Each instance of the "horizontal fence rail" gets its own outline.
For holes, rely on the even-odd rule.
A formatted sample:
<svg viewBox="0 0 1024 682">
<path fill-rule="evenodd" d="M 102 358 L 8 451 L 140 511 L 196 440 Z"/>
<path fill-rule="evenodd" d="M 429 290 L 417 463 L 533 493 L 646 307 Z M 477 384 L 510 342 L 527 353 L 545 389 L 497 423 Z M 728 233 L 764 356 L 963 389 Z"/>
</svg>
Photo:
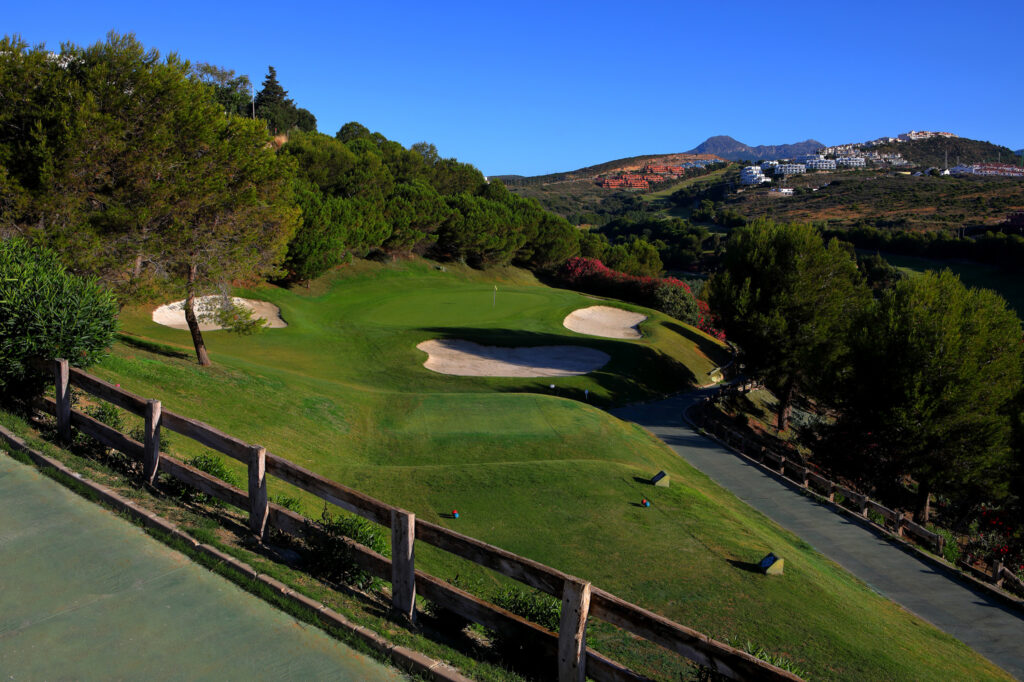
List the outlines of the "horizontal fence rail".
<svg viewBox="0 0 1024 682">
<path fill-rule="evenodd" d="M 266 476 L 272 476 L 341 508 L 392 529 L 392 558 L 385 557 L 348 538 L 334 538 L 347 545 L 356 564 L 370 575 L 392 583 L 392 604 L 396 612 L 413 618 L 416 594 L 465 618 L 524 642 L 530 651 L 551 661 L 561 681 L 582 681 L 585 677 L 604 682 L 629 682 L 646 679 L 622 665 L 586 648 L 585 628 L 588 617 L 598 618 L 732 679 L 799 680 L 798 676 L 594 587 L 590 583 L 540 563 L 415 517 L 412 513 L 342 485 L 197 420 L 162 409 L 159 401 L 145 399 L 57 360 L 53 362 L 56 397 L 42 399 L 39 407 L 56 416 L 60 435 L 69 439 L 72 426 L 110 447 L 143 462 L 147 482 L 152 482 L 157 470 L 197 490 L 249 513 L 251 529 L 261 540 L 269 527 L 301 539 L 326 532 L 321 524 L 267 500 Z M 562 600 L 562 620 L 557 634 L 414 568 L 414 542 L 423 542 L 488 568 Z M 160 428 L 167 428 L 243 463 L 249 468 L 248 491 L 236 488 L 159 450 Z M 146 419 L 145 442 L 139 442 L 71 407 L 70 385 Z"/>
<path fill-rule="evenodd" d="M 870 512 L 882 517 L 881 526 L 895 531 L 898 536 L 903 537 L 908 533 L 932 548 L 936 554 L 942 555 L 945 541 L 943 536 L 905 518 L 901 514 L 874 501 L 813 471 L 809 468 L 737 434 L 720 421 L 704 414 L 695 422 L 706 431 L 718 437 L 745 456 L 754 459 L 771 468 L 787 480 L 803 488 L 827 498 L 830 503 L 842 506 L 834 500 L 837 493 L 856 505 L 858 513 L 870 521 Z"/>
</svg>

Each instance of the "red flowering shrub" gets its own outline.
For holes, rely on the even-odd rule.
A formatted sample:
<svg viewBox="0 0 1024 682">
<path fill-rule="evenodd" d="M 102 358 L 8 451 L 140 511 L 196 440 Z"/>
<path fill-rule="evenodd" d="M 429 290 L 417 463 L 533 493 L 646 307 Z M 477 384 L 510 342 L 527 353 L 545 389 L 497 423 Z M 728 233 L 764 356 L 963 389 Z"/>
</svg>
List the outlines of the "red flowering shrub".
<svg viewBox="0 0 1024 682">
<path fill-rule="evenodd" d="M 698 328 L 717 339 L 725 341 L 725 333 L 715 327 L 715 321 L 706 302 L 695 298 L 689 285 L 675 277 L 659 278 L 632 275 L 610 269 L 597 259 L 580 257 L 575 257 L 567 260 L 558 273 L 559 278 L 569 287 L 589 293 L 617 298 L 660 310 Z M 679 290 L 684 293 L 685 297 L 678 296 Z"/>
<path fill-rule="evenodd" d="M 982 508 L 981 515 L 972 529 L 965 548 L 968 562 L 972 563 L 981 560 L 991 566 L 1000 561 L 1024 580 L 1024 535 L 1007 522 L 1004 511 Z"/>
</svg>

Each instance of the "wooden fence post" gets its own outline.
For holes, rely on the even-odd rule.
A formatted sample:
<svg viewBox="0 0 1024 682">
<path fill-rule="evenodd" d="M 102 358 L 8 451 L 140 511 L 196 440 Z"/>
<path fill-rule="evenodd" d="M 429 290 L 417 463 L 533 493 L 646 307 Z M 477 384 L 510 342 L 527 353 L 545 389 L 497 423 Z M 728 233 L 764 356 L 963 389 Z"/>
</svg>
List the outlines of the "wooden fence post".
<svg viewBox="0 0 1024 682">
<path fill-rule="evenodd" d="M 827 498 L 830 503 L 835 503 L 835 483 L 830 481 L 829 484 L 828 494 Z"/>
<path fill-rule="evenodd" d="M 944 557 L 944 550 L 945 538 L 940 534 L 936 534 L 936 543 L 937 547 L 936 550 L 936 554 L 941 557 Z"/>
<path fill-rule="evenodd" d="M 585 633 L 590 604 L 591 583 L 572 580 L 565 580 L 563 590 L 558 647 L 558 682 L 584 682 L 586 678 L 586 644 Z"/>
<path fill-rule="evenodd" d="M 66 443 L 71 442 L 71 428 L 70 423 L 71 399 L 69 377 L 69 362 L 65 359 L 55 359 L 54 364 L 56 412 L 57 424 L 59 438 Z"/>
<path fill-rule="evenodd" d="M 151 399 L 147 403 L 145 418 L 143 467 L 144 481 L 149 484 L 153 484 L 158 469 L 160 450 L 160 419 L 162 410 L 160 401 Z"/>
<path fill-rule="evenodd" d="M 248 491 L 250 507 L 250 529 L 258 538 L 263 539 L 267 519 L 269 511 L 268 494 L 266 476 L 266 448 L 254 444 L 250 449 L 248 467 Z"/>
<path fill-rule="evenodd" d="M 415 514 L 394 508 L 391 512 L 392 584 L 392 605 L 394 610 L 410 621 L 415 620 L 415 566 L 414 551 L 415 529 Z"/>
<path fill-rule="evenodd" d="M 861 494 L 858 501 L 860 515 L 861 514 L 864 518 L 868 518 L 867 503 L 867 495 Z"/>
<path fill-rule="evenodd" d="M 896 520 L 896 529 L 898 537 L 904 537 L 904 528 L 905 518 L 900 513 Z"/>
<path fill-rule="evenodd" d="M 785 468 L 786 458 L 784 455 L 780 455 L 779 468 L 779 473 L 783 475 L 785 474 Z"/>
<path fill-rule="evenodd" d="M 1002 560 L 997 560 L 995 564 L 993 575 L 993 582 L 996 587 L 1001 587 L 1004 581 L 1004 579 L 1002 575 L 1004 566 Z"/>
</svg>

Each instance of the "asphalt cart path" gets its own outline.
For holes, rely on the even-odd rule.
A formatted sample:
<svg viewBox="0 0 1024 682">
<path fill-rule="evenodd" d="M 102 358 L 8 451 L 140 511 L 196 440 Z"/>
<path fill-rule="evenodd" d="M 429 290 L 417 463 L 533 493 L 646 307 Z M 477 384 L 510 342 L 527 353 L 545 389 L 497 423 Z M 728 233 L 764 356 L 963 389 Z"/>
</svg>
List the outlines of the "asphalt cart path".
<svg viewBox="0 0 1024 682">
<path fill-rule="evenodd" d="M 965 643 L 1019 679 L 1024 679 L 1024 615 L 982 590 L 976 590 L 945 574 L 928 562 L 904 551 L 874 532 L 827 506 L 817 503 L 716 442 L 696 432 L 683 417 L 685 411 L 704 396 L 704 390 L 655 402 L 630 406 L 612 411 L 615 416 L 642 425 L 671 447 L 677 454 L 745 502 L 806 541 L 818 551 L 835 561 L 884 596 Z"/>
<path fill-rule="evenodd" d="M 90 679 L 207 680 L 402 680 L 403 676 L 308 625 L 301 623 L 145 534 L 140 528 L 77 495 L 31 468 L 0 452 L 0 669 L 4 680 Z"/>
</svg>

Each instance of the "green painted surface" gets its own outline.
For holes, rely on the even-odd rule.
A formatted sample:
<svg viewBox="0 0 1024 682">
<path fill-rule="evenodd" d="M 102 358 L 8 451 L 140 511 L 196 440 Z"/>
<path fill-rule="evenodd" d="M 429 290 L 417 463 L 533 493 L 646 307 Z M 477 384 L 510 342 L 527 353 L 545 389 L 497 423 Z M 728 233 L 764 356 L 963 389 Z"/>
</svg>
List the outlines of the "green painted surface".
<svg viewBox="0 0 1024 682">
<path fill-rule="evenodd" d="M 146 535 L 143 531 L 41 475 L 38 471 L 0 454 L 0 666 L 4 679 L 93 679 L 400 680 L 401 675 L 356 652 L 317 629 L 297 621 Z"/>
</svg>

